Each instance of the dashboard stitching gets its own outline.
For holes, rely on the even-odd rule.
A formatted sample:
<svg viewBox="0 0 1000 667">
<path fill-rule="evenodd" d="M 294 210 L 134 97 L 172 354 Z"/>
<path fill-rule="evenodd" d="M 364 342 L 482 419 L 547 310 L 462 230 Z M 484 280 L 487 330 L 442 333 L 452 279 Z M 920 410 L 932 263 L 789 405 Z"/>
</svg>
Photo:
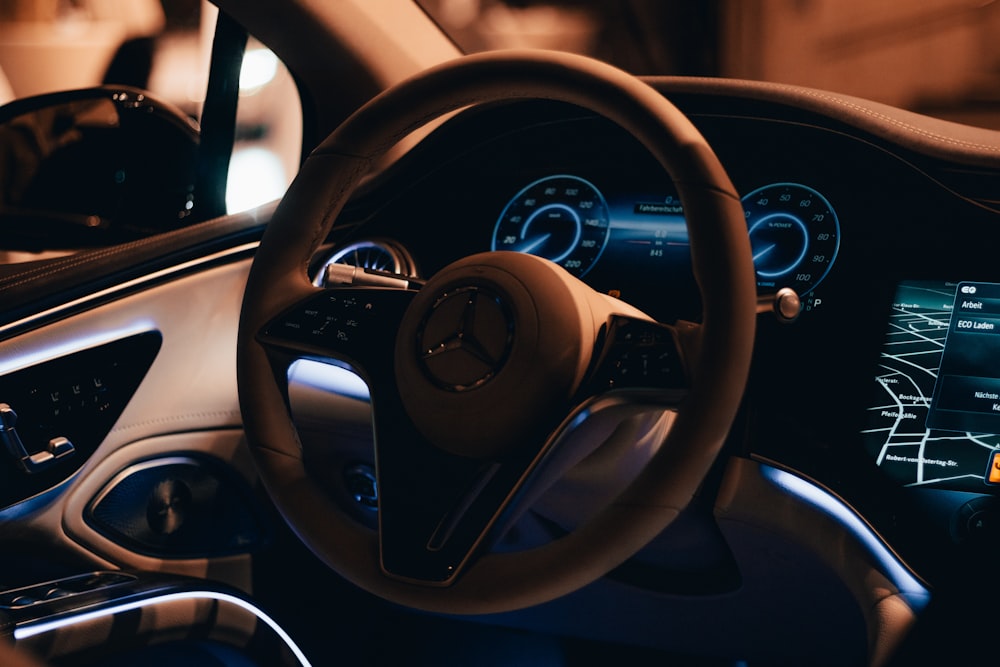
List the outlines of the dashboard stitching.
<svg viewBox="0 0 1000 667">
<path fill-rule="evenodd" d="M 119 433 L 134 429 L 153 425 L 179 422 L 194 419 L 224 417 L 236 417 L 241 421 L 240 411 L 235 410 L 222 410 L 218 411 L 203 412 L 157 418 L 118 426 L 112 429 L 109 433 Z"/>
<path fill-rule="evenodd" d="M 56 260 L 52 263 L 45 266 L 21 272 L 13 275 L 5 281 L 0 282 L 0 291 L 8 290 L 26 284 L 37 278 L 54 274 L 60 271 L 89 263 L 93 261 L 118 254 L 127 252 L 143 244 L 140 243 L 131 243 L 121 246 L 116 246 L 110 249 L 81 255 L 74 255 L 74 260 Z"/>
<path fill-rule="evenodd" d="M 951 138 L 921 128 L 857 104 L 835 98 L 830 96 L 807 91 L 805 95 L 819 99 L 826 100 L 862 113 L 871 117 L 885 121 L 895 126 L 933 140 L 949 144 L 981 149 L 993 152 L 1000 153 L 1000 146 Z"/>
<path fill-rule="evenodd" d="M 972 141 L 951 138 L 941 134 L 924 129 L 857 103 L 851 102 L 845 99 L 806 88 L 783 84 L 766 83 L 749 81 L 740 81 L 748 87 L 764 91 L 779 91 L 801 95 L 830 103 L 859 112 L 872 118 L 887 122 L 899 128 L 938 142 L 958 146 L 980 149 L 993 153 L 1000 154 L 1000 146 Z M 694 77 L 688 80 L 695 80 L 714 83 L 718 82 L 704 77 Z"/>
</svg>

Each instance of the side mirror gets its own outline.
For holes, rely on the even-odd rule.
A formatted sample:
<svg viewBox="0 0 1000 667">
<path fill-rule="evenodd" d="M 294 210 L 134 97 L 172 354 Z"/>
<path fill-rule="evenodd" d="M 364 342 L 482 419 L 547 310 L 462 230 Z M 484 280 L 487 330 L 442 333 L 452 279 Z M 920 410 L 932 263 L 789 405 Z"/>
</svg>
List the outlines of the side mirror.
<svg viewBox="0 0 1000 667">
<path fill-rule="evenodd" d="M 113 244 L 179 228 L 194 222 L 194 188 L 199 140 L 198 125 L 177 108 L 135 88 L 111 86 L 48 94 L 19 100 L 0 108 L 0 250 L 64 250 Z"/>
</svg>

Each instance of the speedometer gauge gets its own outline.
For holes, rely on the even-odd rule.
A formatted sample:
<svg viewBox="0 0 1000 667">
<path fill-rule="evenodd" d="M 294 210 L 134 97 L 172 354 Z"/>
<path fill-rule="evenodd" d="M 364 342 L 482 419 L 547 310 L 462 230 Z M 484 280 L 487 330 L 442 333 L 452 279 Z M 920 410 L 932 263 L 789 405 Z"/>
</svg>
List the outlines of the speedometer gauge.
<svg viewBox="0 0 1000 667">
<path fill-rule="evenodd" d="M 742 198 L 752 249 L 758 292 L 771 292 L 786 287 L 792 288 L 799 296 L 807 294 L 825 277 L 834 262 L 839 248 L 840 232 L 837 216 L 830 204 L 821 194 L 809 187 L 793 183 L 780 183 L 765 186 L 753 191 Z"/>
<path fill-rule="evenodd" d="M 492 250 L 509 250 L 531 254 L 548 259 L 562 266 L 575 276 L 582 276 L 593 266 L 605 247 L 609 234 L 609 211 L 604 197 L 594 185 L 579 177 L 568 175 L 556 175 L 537 180 L 520 191 L 505 207 L 495 227 L 492 242 Z"/>
</svg>

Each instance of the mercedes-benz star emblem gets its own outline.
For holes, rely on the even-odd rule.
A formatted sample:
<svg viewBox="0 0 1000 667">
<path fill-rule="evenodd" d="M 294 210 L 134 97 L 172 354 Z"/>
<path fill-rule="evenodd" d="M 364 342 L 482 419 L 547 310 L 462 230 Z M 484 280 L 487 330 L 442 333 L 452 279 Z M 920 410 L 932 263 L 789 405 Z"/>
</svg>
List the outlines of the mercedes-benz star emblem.
<svg viewBox="0 0 1000 667">
<path fill-rule="evenodd" d="M 513 322 L 506 307 L 499 297 L 479 287 L 463 287 L 443 293 L 433 304 L 418 333 L 418 352 L 422 366 L 428 378 L 440 387 L 452 391 L 466 391 L 481 386 L 495 377 L 507 360 L 513 342 Z"/>
</svg>

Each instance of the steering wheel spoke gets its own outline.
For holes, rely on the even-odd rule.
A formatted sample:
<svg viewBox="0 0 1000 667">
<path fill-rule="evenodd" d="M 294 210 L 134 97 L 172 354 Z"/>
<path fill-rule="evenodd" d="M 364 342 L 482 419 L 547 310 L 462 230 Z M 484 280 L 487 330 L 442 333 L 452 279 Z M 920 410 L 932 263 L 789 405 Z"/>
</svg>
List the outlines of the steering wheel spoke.
<svg viewBox="0 0 1000 667">
<path fill-rule="evenodd" d="M 478 550 L 489 544 L 494 535 L 493 529 L 499 525 L 519 483 L 532 465 L 523 455 L 502 462 L 458 456 L 435 447 L 422 436 L 402 411 L 386 407 L 384 401 L 376 405 L 375 432 L 379 497 L 379 547 L 382 571 L 392 578 L 434 586 L 447 586 L 474 560 Z"/>
</svg>

